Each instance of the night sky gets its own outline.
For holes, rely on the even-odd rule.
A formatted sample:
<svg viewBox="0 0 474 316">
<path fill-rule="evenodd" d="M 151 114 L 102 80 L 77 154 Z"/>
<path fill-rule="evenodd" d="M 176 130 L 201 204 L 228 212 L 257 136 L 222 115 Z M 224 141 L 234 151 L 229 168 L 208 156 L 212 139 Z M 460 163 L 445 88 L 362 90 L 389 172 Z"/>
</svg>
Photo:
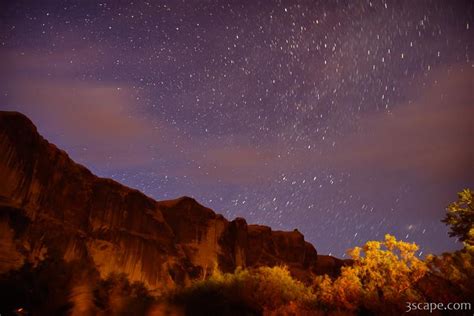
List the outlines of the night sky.
<svg viewBox="0 0 474 316">
<path fill-rule="evenodd" d="M 447 204 L 456 199 L 456 193 L 466 187 L 474 188 L 474 7 L 472 1 L 165 1 L 1 1 L 0 3 L 0 109 L 21 111 L 30 117 L 44 136 L 101 177 L 109 177 L 159 200 L 188 195 L 228 218 L 243 217 L 250 223 L 266 224 L 277 230 L 299 230 L 322 253 L 343 257 L 346 249 L 390 233 L 401 239 L 416 242 L 421 246 L 420 255 L 459 248 L 460 244 L 447 236 L 447 229 L 441 221 Z"/>
</svg>

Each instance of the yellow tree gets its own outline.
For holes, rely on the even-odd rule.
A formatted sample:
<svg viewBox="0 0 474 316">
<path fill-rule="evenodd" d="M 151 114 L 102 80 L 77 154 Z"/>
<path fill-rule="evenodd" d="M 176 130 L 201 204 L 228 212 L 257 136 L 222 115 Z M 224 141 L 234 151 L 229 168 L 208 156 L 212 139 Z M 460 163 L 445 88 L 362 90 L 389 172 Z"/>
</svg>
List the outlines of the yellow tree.
<svg viewBox="0 0 474 316">
<path fill-rule="evenodd" d="M 365 309 L 376 311 L 392 309 L 397 306 L 403 309 L 406 301 L 419 301 L 421 297 L 414 288 L 415 284 L 426 274 L 427 268 L 424 262 L 416 257 L 417 244 L 397 241 L 395 237 L 387 234 L 383 242 L 375 241 L 369 241 L 363 247 L 359 247 L 349 250 L 349 254 L 354 261 L 351 266 L 343 267 L 340 276 L 333 281 L 326 277 L 321 279 L 316 289 L 320 301 L 335 308 L 352 310 Z"/>
</svg>

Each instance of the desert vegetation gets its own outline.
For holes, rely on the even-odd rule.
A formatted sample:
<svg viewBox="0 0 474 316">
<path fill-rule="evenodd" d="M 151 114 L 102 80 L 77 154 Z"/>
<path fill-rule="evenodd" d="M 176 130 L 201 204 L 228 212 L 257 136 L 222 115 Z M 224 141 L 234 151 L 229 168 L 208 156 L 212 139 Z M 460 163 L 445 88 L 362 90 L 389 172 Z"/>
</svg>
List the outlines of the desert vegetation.
<svg viewBox="0 0 474 316">
<path fill-rule="evenodd" d="M 472 283 L 474 276 L 474 246 L 473 206 L 472 191 L 466 189 L 458 194 L 459 200 L 448 206 L 446 218 L 442 220 L 452 229 L 450 235 L 459 238 L 464 246 L 461 250 L 436 256 L 431 254 L 423 260 L 417 256 L 418 245 L 398 240 L 393 236 L 386 234 L 384 241 L 368 241 L 365 245 L 348 250 L 352 264 L 343 267 L 339 276 L 333 279 L 327 275 L 315 277 L 313 284 L 304 284 L 293 278 L 286 267 L 263 267 L 252 270 L 239 269 L 231 274 L 222 274 L 217 270 L 209 279 L 196 282 L 190 287 L 175 293 L 168 298 L 175 303 L 182 306 L 188 315 L 226 314 L 231 315 L 311 315 L 328 314 L 341 315 L 373 314 L 398 315 L 407 311 L 407 302 L 417 303 L 436 302 L 445 303 L 474 301 L 474 290 Z"/>
<path fill-rule="evenodd" d="M 417 257 L 418 248 L 416 244 L 398 240 L 388 233 L 383 241 L 368 241 L 364 245 L 349 250 L 350 264 L 344 266 L 336 278 L 325 275 L 314 277 L 312 282 L 303 283 L 292 276 L 290 269 L 284 266 L 262 267 L 251 269 L 238 269 L 232 273 L 223 273 L 216 267 L 210 276 L 187 287 L 152 295 L 141 283 L 130 283 L 125 275 L 113 274 L 102 280 L 94 271 L 90 271 L 74 262 L 64 262 L 59 255 L 52 254 L 37 266 L 26 265 L 19 270 L 2 276 L 0 280 L 1 286 L 10 290 L 2 297 L 2 307 L 9 306 L 11 311 L 16 306 L 22 306 L 22 310 L 17 310 L 17 314 L 28 314 L 24 311 L 35 311 L 41 314 L 53 311 L 58 314 L 137 315 L 360 315 L 398 315 L 406 312 L 407 302 L 417 303 L 434 302 L 474 302 L 474 290 L 472 283 L 474 276 L 474 246 L 473 207 L 472 190 L 462 190 L 457 201 L 448 206 L 444 222 L 451 228 L 451 236 L 459 238 L 463 243 L 463 248 L 457 251 L 436 256 L 431 254 L 424 259 Z"/>
<path fill-rule="evenodd" d="M 471 302 L 474 297 L 471 283 L 473 278 L 472 257 L 472 250 L 465 249 L 461 251 L 440 256 L 431 256 L 425 260 L 421 260 L 415 255 L 418 248 L 415 244 L 396 240 L 392 235 L 386 235 L 383 242 L 369 241 L 363 246 L 349 250 L 354 264 L 342 268 L 341 275 L 334 279 L 326 275 L 316 277 L 313 284 L 304 284 L 294 279 L 286 267 L 264 267 L 252 270 L 239 270 L 231 274 L 214 273 L 209 279 L 197 282 L 192 286 L 174 294 L 169 298 L 176 304 L 184 307 L 187 315 L 215 315 L 219 314 L 234 315 L 354 315 L 362 314 L 399 315 L 405 313 L 407 302 L 422 303 L 434 301 L 446 303 L 453 302 Z"/>
</svg>

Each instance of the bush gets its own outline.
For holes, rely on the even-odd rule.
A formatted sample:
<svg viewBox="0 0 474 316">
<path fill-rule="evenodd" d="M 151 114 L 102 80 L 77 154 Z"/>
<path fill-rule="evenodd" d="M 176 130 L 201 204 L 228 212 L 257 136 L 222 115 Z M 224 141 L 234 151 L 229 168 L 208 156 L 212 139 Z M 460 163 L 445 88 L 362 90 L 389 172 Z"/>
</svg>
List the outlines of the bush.
<svg viewBox="0 0 474 316">
<path fill-rule="evenodd" d="M 185 305 L 186 315 L 258 315 L 272 313 L 278 313 L 279 309 L 284 309 L 288 315 L 288 308 L 295 310 L 310 303 L 315 298 L 311 288 L 307 287 L 302 283 L 292 278 L 286 267 L 263 267 L 252 270 L 237 269 L 234 273 L 221 273 L 217 271 L 207 280 L 197 282 L 187 289 L 175 294 L 174 301 L 181 305 Z"/>
<path fill-rule="evenodd" d="M 348 252 L 354 261 L 352 266 L 342 268 L 341 275 L 333 281 L 328 276 L 320 277 L 316 280 L 315 288 L 318 304 L 324 308 L 353 311 L 368 310 L 380 312 L 397 311 L 404 311 L 406 301 L 416 302 L 422 300 L 420 293 L 416 291 L 414 286 L 425 274 L 427 270 L 426 264 L 414 256 L 418 248 L 415 244 L 398 241 L 392 235 L 385 235 L 385 242 L 369 241 L 362 248 L 356 247 Z"/>
<path fill-rule="evenodd" d="M 450 286 L 456 289 L 459 301 L 468 298 L 474 301 L 474 288 L 472 284 L 474 277 L 474 247 L 466 244 L 464 249 L 451 253 L 445 253 L 440 256 L 435 256 L 431 255 L 427 257 L 426 261 L 432 275 L 438 278 L 444 279 L 445 281 L 449 282 Z"/>
<path fill-rule="evenodd" d="M 111 274 L 104 280 L 100 280 L 96 286 L 94 292 L 95 305 L 103 312 L 108 315 L 113 315 L 130 314 L 142 315 L 146 313 L 154 302 L 154 298 L 149 293 L 143 284 L 138 282 L 130 283 L 126 275 L 124 274 Z"/>
</svg>

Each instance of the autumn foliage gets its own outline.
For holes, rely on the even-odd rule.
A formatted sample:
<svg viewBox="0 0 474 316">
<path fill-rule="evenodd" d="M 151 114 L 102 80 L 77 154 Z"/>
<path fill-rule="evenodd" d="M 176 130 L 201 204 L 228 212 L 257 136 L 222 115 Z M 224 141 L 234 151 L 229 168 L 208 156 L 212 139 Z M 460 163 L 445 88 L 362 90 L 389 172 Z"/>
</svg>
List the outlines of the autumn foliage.
<svg viewBox="0 0 474 316">
<path fill-rule="evenodd" d="M 418 248 L 416 244 L 398 240 L 392 235 L 387 234 L 383 241 L 368 241 L 362 246 L 349 249 L 350 264 L 342 268 L 340 275 L 334 279 L 327 275 L 315 276 L 313 284 L 304 284 L 294 279 L 286 267 L 263 267 L 251 270 L 237 269 L 235 273 L 222 273 L 217 270 L 209 279 L 200 281 L 185 290 L 175 294 L 174 301 L 185 306 L 186 314 L 191 315 L 219 314 L 224 315 L 351 315 L 365 314 L 398 315 L 406 312 L 407 302 L 415 303 L 438 302 L 474 302 L 474 292 L 472 284 L 474 277 L 474 239 L 472 190 L 464 190 L 458 194 L 459 199 L 448 206 L 446 218 L 442 221 L 451 227 L 451 236 L 458 237 L 463 243 L 464 249 L 438 256 L 430 255 L 424 261 L 417 256 Z"/>
<path fill-rule="evenodd" d="M 221 273 L 217 271 L 208 279 L 197 282 L 192 286 L 180 292 L 174 294 L 174 303 L 185 306 L 186 315 L 207 315 L 211 314 L 228 315 L 349 315 L 366 314 L 397 315 L 405 313 L 407 302 L 430 302 L 469 301 L 472 293 L 471 282 L 473 277 L 472 252 L 462 251 L 422 260 L 416 256 L 419 247 L 415 244 L 397 240 L 394 236 L 386 235 L 384 241 L 369 241 L 364 246 L 351 249 L 349 253 L 353 261 L 351 265 L 342 268 L 341 274 L 336 278 L 331 278 L 327 275 L 315 277 L 313 284 L 305 284 L 293 278 L 286 267 L 263 267 L 251 270 L 238 269 L 235 273 Z M 443 296 L 446 291 L 451 291 L 449 296 Z"/>
<path fill-rule="evenodd" d="M 416 244 L 398 240 L 388 233 L 382 241 L 368 241 L 362 246 L 348 250 L 350 258 L 337 277 L 314 275 L 312 282 L 303 283 L 292 276 L 291 269 L 284 266 L 262 267 L 251 269 L 238 269 L 233 273 L 223 273 L 216 267 L 213 273 L 205 279 L 195 281 L 191 286 L 171 290 L 158 296 L 152 296 L 142 284 L 129 282 L 125 275 L 110 275 L 106 280 L 98 279 L 90 284 L 80 283 L 81 276 L 73 276 L 73 263 L 66 264 L 50 259 L 38 267 L 30 268 L 26 267 L 0 279 L 0 283 L 9 288 L 12 295 L 7 295 L 1 303 L 15 305 L 19 299 L 31 310 L 52 310 L 44 298 L 47 292 L 54 294 L 55 300 L 61 303 L 60 311 L 73 311 L 72 304 L 88 307 L 97 315 L 122 314 L 166 315 L 399 315 L 406 312 L 407 302 L 415 303 L 438 302 L 474 302 L 474 245 L 473 241 L 474 231 L 472 217 L 473 203 L 471 190 L 463 190 L 459 195 L 459 200 L 448 207 L 444 222 L 451 227 L 451 235 L 463 241 L 463 248 L 457 251 L 436 256 L 430 255 L 423 260 L 417 256 L 418 248 Z M 65 293 L 61 290 L 72 280 L 78 284 L 72 293 Z M 62 285 L 58 289 L 52 288 L 51 283 Z"/>
<path fill-rule="evenodd" d="M 340 276 L 333 281 L 327 276 L 319 277 L 316 281 L 315 288 L 319 306 L 330 309 L 354 311 L 365 309 L 375 311 L 404 309 L 403 301 L 418 301 L 422 299 L 421 295 L 416 291 L 414 286 L 427 273 L 427 267 L 425 263 L 416 257 L 417 245 L 397 240 L 392 235 L 386 235 L 384 242 L 369 241 L 362 247 L 357 247 L 348 251 L 353 261 L 353 265 L 343 268 Z"/>
<path fill-rule="evenodd" d="M 470 189 L 465 189 L 458 193 L 458 200 L 450 204 L 447 208 L 447 213 L 445 217 L 442 221 L 448 225 L 451 229 L 449 233 L 450 237 L 458 237 L 459 240 L 470 246 L 474 246 L 474 202 L 473 198 L 474 194 Z"/>
</svg>

